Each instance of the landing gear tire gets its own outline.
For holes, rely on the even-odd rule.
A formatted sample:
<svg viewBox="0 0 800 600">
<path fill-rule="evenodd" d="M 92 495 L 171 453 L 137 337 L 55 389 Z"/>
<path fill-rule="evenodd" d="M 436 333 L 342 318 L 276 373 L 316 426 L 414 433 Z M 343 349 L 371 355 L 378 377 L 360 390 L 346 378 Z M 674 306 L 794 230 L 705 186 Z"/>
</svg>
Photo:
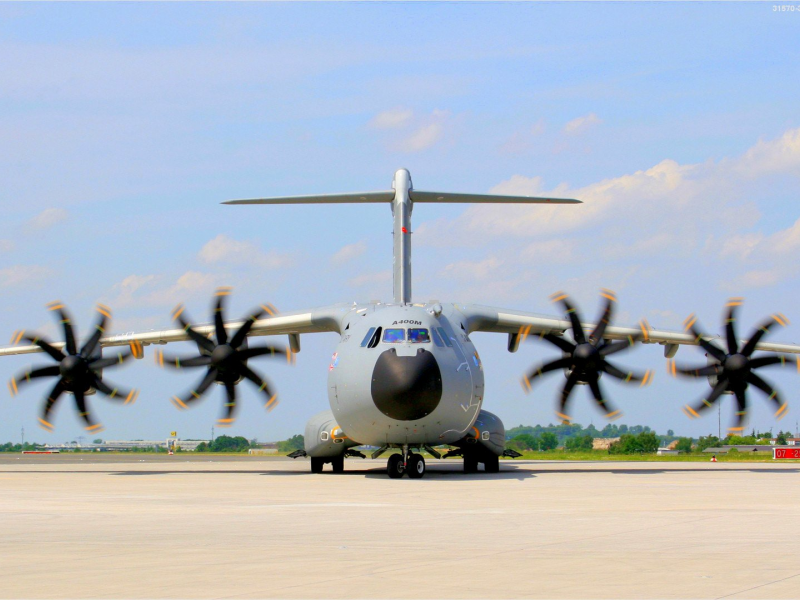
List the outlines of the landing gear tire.
<svg viewBox="0 0 800 600">
<path fill-rule="evenodd" d="M 331 460 L 332 469 L 334 473 L 344 473 L 344 456 L 340 456 L 332 459 Z"/>
<path fill-rule="evenodd" d="M 424 457 L 419 454 L 411 454 L 408 459 L 407 464 L 407 469 L 409 478 L 421 478 L 425 475 L 426 467 Z"/>
<path fill-rule="evenodd" d="M 484 468 L 486 473 L 498 473 L 500 469 L 499 468 L 499 457 L 495 456 L 489 456 L 484 461 Z"/>
<path fill-rule="evenodd" d="M 323 472 L 323 468 L 325 463 L 324 459 L 321 457 L 311 457 L 311 472 L 317 474 Z"/>
<path fill-rule="evenodd" d="M 405 472 L 405 468 L 402 454 L 394 454 L 389 457 L 387 465 L 387 473 L 390 478 L 402 478 Z"/>
<path fill-rule="evenodd" d="M 464 455 L 464 473 L 470 474 L 478 472 L 478 460 L 474 456 Z"/>
</svg>

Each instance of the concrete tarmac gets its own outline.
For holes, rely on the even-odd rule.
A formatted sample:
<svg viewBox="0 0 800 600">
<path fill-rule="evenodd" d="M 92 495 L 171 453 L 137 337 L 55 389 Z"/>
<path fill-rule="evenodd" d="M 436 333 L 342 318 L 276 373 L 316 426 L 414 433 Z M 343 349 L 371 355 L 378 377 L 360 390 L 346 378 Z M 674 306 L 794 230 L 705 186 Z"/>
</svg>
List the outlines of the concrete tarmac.
<svg viewBox="0 0 800 600">
<path fill-rule="evenodd" d="M 423 480 L 390 480 L 384 473 L 385 461 L 348 459 L 345 474 L 310 475 L 308 461 L 258 457 L 148 456 L 126 455 L 0 456 L 0 598 L 753 598 L 799 598 L 800 594 L 800 471 L 799 464 L 660 463 L 502 461 L 500 474 L 464 475 L 458 461 L 432 461 Z"/>
</svg>

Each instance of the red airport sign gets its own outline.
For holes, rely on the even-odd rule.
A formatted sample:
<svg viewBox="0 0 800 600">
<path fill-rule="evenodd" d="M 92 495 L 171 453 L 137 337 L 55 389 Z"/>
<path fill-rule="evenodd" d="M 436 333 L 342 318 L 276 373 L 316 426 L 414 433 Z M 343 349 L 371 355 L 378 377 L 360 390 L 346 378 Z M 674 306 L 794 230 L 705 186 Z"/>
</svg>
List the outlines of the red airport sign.
<svg viewBox="0 0 800 600">
<path fill-rule="evenodd" d="M 773 459 L 800 459 L 800 446 L 795 448 L 773 448 Z"/>
</svg>

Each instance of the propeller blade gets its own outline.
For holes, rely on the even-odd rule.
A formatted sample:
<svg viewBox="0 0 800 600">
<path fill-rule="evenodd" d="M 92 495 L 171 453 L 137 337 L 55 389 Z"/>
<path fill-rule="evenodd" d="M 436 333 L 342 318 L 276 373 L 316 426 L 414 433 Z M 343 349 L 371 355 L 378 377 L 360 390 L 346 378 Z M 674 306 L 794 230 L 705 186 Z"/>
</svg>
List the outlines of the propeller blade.
<svg viewBox="0 0 800 600">
<path fill-rule="evenodd" d="M 111 315 L 110 309 L 104 305 L 98 304 L 96 309 L 100 316 L 95 326 L 95 331 L 80 350 L 80 356 L 87 358 L 93 354 L 101 337 L 105 332 L 107 322 Z"/>
<path fill-rule="evenodd" d="M 769 331 L 775 324 L 786 326 L 789 322 L 787 318 L 779 313 L 773 315 L 761 325 L 755 333 L 751 337 L 744 346 L 740 352 L 745 356 L 750 357 L 755 350 L 757 344 Z"/>
<path fill-rule="evenodd" d="M 586 339 L 585 334 L 581 325 L 579 316 L 575 308 L 571 303 L 567 294 L 562 292 L 558 292 L 551 297 L 552 302 L 561 302 L 565 309 L 567 316 L 571 322 L 573 337 L 578 344 L 586 343 Z"/>
<path fill-rule="evenodd" d="M 59 362 L 67 356 L 60 350 L 51 345 L 51 343 L 40 337 L 28 335 L 23 330 L 16 338 L 16 344 L 23 339 L 33 344 L 38 346 L 53 359 Z"/>
<path fill-rule="evenodd" d="M 59 366 L 48 366 L 29 370 L 13 378 L 9 382 L 9 390 L 12 397 L 18 394 L 18 390 L 19 386 L 28 383 L 33 379 L 38 378 L 56 376 L 60 376 L 60 370 Z"/>
<path fill-rule="evenodd" d="M 216 339 L 218 345 L 226 344 L 228 339 L 227 332 L 224 325 L 224 319 L 223 315 L 224 311 L 224 300 L 230 293 L 230 288 L 219 288 L 215 294 L 217 298 L 214 310 L 214 320 Z"/>
<path fill-rule="evenodd" d="M 118 352 L 116 356 L 112 357 L 98 358 L 89 362 L 89 369 L 93 371 L 98 371 L 115 365 L 122 364 L 131 357 L 134 355 L 130 352 L 127 351 L 123 352 Z"/>
<path fill-rule="evenodd" d="M 131 404 L 135 402 L 140 392 L 136 389 L 127 390 L 123 388 L 116 387 L 112 387 L 95 375 L 92 378 L 92 387 L 104 395 L 113 400 L 117 400 L 121 401 L 125 404 Z"/>
<path fill-rule="evenodd" d="M 231 381 L 226 381 L 225 384 L 227 402 L 224 406 L 224 412 L 223 416 L 217 420 L 217 425 L 221 427 L 228 427 L 232 425 L 235 419 L 234 415 L 236 410 L 237 399 L 236 388 L 236 384 Z"/>
<path fill-rule="evenodd" d="M 172 401 L 178 408 L 187 408 L 189 404 L 199 399 L 208 389 L 215 380 L 218 373 L 217 369 L 213 368 L 209 368 L 207 373 L 195 389 L 193 390 L 183 398 L 177 396 L 173 396 Z"/>
<path fill-rule="evenodd" d="M 611 355 L 634 346 L 638 341 L 642 339 L 642 335 L 636 334 L 637 335 L 628 336 L 626 339 L 602 345 L 598 350 L 600 355 L 604 357 Z"/>
<path fill-rule="evenodd" d="M 250 330 L 255 322 L 262 317 L 264 313 L 274 316 L 277 312 L 275 308 L 271 305 L 267 304 L 261 306 L 258 310 L 253 312 L 232 338 L 230 344 L 234 348 L 238 348 L 241 346 Z"/>
<path fill-rule="evenodd" d="M 160 366 L 167 366 L 178 369 L 183 368 L 206 367 L 211 364 L 211 356 L 181 357 L 170 357 L 164 354 L 163 351 L 157 350 L 155 354 L 156 363 Z"/>
<path fill-rule="evenodd" d="M 782 355 L 769 355 L 765 356 L 760 356 L 750 360 L 748 364 L 751 369 L 755 369 L 767 366 L 778 364 L 782 366 L 786 364 L 787 357 Z"/>
<path fill-rule="evenodd" d="M 788 410 L 788 406 L 781 398 L 777 390 L 758 375 L 752 372 L 747 376 L 747 381 L 767 395 L 770 402 L 775 406 L 776 410 L 775 416 L 779 419 L 783 418 L 786 414 Z"/>
<path fill-rule="evenodd" d="M 590 378 L 588 383 L 592 394 L 597 404 L 604 412 L 607 419 L 614 420 L 623 415 L 619 410 L 610 410 L 611 407 L 607 405 L 602 393 L 602 391 L 600 387 L 598 377 Z"/>
<path fill-rule="evenodd" d="M 291 361 L 290 357 L 292 357 L 295 353 L 287 353 L 287 351 L 279 347 L 269 346 L 259 347 L 251 347 L 237 352 L 237 357 L 243 360 L 266 355 L 270 356 L 273 355 L 283 355 L 287 356 L 287 360 Z"/>
<path fill-rule="evenodd" d="M 95 433 L 103 430 L 102 424 L 94 422 L 88 409 L 86 403 L 84 392 L 80 390 L 73 391 L 75 404 L 79 417 L 86 423 L 85 430 L 88 432 Z"/>
<path fill-rule="evenodd" d="M 744 386 L 737 386 L 734 390 L 734 394 L 736 399 L 737 405 L 736 417 L 734 426 L 728 428 L 728 434 L 740 434 L 743 432 L 744 428 L 743 424 L 745 420 L 747 412 L 747 406 L 745 388 Z"/>
<path fill-rule="evenodd" d="M 577 384 L 579 377 L 578 372 L 573 372 L 568 378 L 563 387 L 561 392 L 561 396 L 559 410 L 556 414 L 559 417 L 566 423 L 571 423 L 571 418 L 567 413 L 566 408 L 570 397 L 575 385 Z"/>
<path fill-rule="evenodd" d="M 190 339 L 196 343 L 200 351 L 205 351 L 209 353 L 213 352 L 215 345 L 211 340 L 196 331 L 192 327 L 183 316 L 185 308 L 181 303 L 174 309 L 172 319 L 178 321 L 181 326 L 186 332 Z"/>
<path fill-rule="evenodd" d="M 612 364 L 606 361 L 603 365 L 602 370 L 606 373 L 626 383 L 633 382 L 641 382 L 639 387 L 651 384 L 655 373 L 649 369 L 640 375 L 633 371 L 624 372 Z"/>
<path fill-rule="evenodd" d="M 674 360 L 669 360 L 667 364 L 669 373 L 674 376 L 681 375 L 697 378 L 718 375 L 723 371 L 722 366 L 717 364 L 708 365 L 696 368 L 688 367 L 678 367 Z"/>
<path fill-rule="evenodd" d="M 694 407 L 687 405 L 682 409 L 684 413 L 691 418 L 697 418 L 702 411 L 713 406 L 713 405 L 727 389 L 729 383 L 727 379 L 720 379 L 707 398 L 704 399 Z"/>
<path fill-rule="evenodd" d="M 273 393 L 265 379 L 252 370 L 247 365 L 242 365 L 241 371 L 242 375 L 258 387 L 259 392 L 263 393 L 266 398 L 265 403 L 265 407 L 269 412 L 276 407 L 278 403 L 277 399 L 277 395 Z"/>
<path fill-rule="evenodd" d="M 73 328 L 71 323 L 71 319 L 66 311 L 63 303 L 57 301 L 48 305 L 48 310 L 56 312 L 63 327 L 65 338 L 66 350 L 69 355 L 75 355 L 77 352 L 76 343 Z"/>
<path fill-rule="evenodd" d="M 726 320 L 726 324 L 725 328 L 728 351 L 729 354 L 736 354 L 738 351 L 738 342 L 736 338 L 735 329 L 736 314 L 738 307 L 742 305 L 743 299 L 741 298 L 731 298 L 726 305 L 728 309 L 725 320 Z"/>
<path fill-rule="evenodd" d="M 539 336 L 543 339 L 554 345 L 564 352 L 571 354 L 574 350 L 576 345 L 561 337 L 554 335 L 550 333 L 546 333 Z"/>
<path fill-rule="evenodd" d="M 598 343 L 602 343 L 602 339 L 606 329 L 613 315 L 614 305 L 617 300 L 615 293 L 604 288 L 601 292 L 601 296 L 606 299 L 605 307 L 602 316 L 600 320 L 590 335 L 590 339 L 593 339 L 595 347 Z"/>
<path fill-rule="evenodd" d="M 39 419 L 40 424 L 46 431 L 53 432 L 53 425 L 49 421 L 49 416 L 55 405 L 66 389 L 62 379 L 59 380 L 52 389 L 48 396 L 42 415 Z"/>
<path fill-rule="evenodd" d="M 695 327 L 697 320 L 696 316 L 692 314 L 684 321 L 685 330 L 693 334 L 698 344 L 715 359 L 720 362 L 723 362 L 728 355 L 714 344 L 704 338 L 702 334 Z"/>
<path fill-rule="evenodd" d="M 569 368 L 573 362 L 571 357 L 567 357 L 555 360 L 540 366 L 531 371 L 528 375 L 524 376 L 522 382 L 526 391 L 531 391 L 531 382 L 536 378 L 541 376 L 545 373 L 556 370 Z"/>
</svg>

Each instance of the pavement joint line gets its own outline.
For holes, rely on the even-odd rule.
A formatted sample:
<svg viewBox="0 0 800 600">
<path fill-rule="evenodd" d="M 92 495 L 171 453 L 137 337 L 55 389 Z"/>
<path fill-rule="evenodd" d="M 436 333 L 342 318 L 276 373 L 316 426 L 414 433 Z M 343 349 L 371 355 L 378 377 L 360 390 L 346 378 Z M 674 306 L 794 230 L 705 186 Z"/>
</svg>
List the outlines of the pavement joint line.
<svg viewBox="0 0 800 600">
<path fill-rule="evenodd" d="M 764 583 L 760 585 L 745 589 L 741 590 L 722 596 L 717 597 L 715 600 L 720 600 L 761 588 L 778 583 L 800 576 L 800 573 L 796 573 L 796 574 L 783 578 Z"/>
</svg>

